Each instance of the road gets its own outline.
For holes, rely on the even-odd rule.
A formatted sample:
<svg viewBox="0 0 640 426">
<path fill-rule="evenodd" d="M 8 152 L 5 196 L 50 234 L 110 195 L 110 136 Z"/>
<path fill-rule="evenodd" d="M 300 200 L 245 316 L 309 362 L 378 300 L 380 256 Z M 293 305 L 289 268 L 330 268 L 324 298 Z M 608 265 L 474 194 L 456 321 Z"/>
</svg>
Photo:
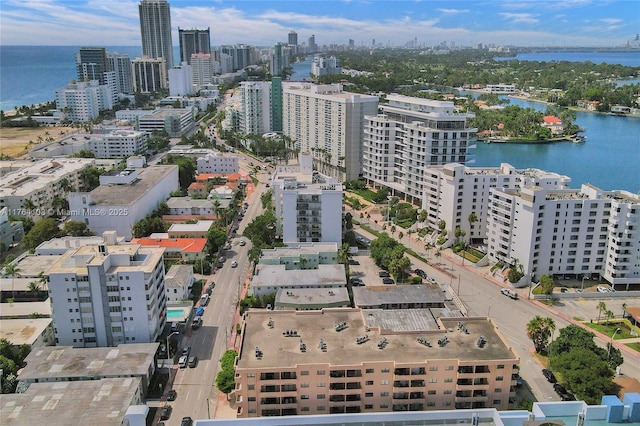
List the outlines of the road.
<svg viewBox="0 0 640 426">
<path fill-rule="evenodd" d="M 458 293 L 461 300 L 467 308 L 469 316 L 487 316 L 491 318 L 498 329 L 520 358 L 520 375 L 539 401 L 560 400 L 552 386 L 541 374 L 542 367 L 533 355 L 532 341 L 527 337 L 526 330 L 527 323 L 536 315 L 553 318 L 556 325 L 555 337 L 558 335 L 558 330 L 571 324 L 566 315 L 559 314 L 538 303 L 527 300 L 528 289 L 519 289 L 520 300 L 513 300 L 500 293 L 501 287 L 493 281 L 484 277 L 475 266 L 467 264 L 463 266 L 459 260 L 454 261 L 446 256 L 439 258 L 440 265 L 435 267 L 409 255 L 412 262 L 412 269 L 419 268 L 424 270 L 442 284 L 450 284 L 452 292 Z M 637 379 L 640 371 L 640 357 L 622 351 L 623 358 L 622 373 Z M 376 237 L 356 226 L 357 233 L 372 240 Z M 605 348 L 608 341 L 596 338 L 596 343 Z M 588 313 L 584 318 L 590 318 Z"/>
<path fill-rule="evenodd" d="M 247 224 L 264 212 L 259 198 L 266 189 L 265 184 L 268 180 L 268 174 L 262 173 L 257 176 L 261 182 L 253 192 L 245 200 L 249 206 L 239 226 L 237 236 L 230 240 L 232 247 L 224 253 L 227 259 L 223 267 L 206 277 L 208 283 L 204 285 L 205 290 L 209 281 L 214 281 L 216 284 L 203 317 L 203 325 L 197 330 L 187 330 L 182 337 L 181 347 L 191 346 L 191 355 L 196 355 L 200 361 L 195 368 L 173 369 L 171 374 L 175 374 L 172 388 L 177 391 L 177 400 L 168 403 L 174 408 L 169 420 L 164 422 L 167 426 L 180 424 L 182 417 L 189 416 L 193 419 L 205 419 L 214 417 L 218 398 L 218 393 L 215 387 L 215 377 L 219 369 L 219 360 L 228 347 L 233 325 L 234 316 L 242 288 L 248 278 L 250 265 L 247 254 L 251 247 L 251 241 L 242 235 Z M 239 265 L 232 269 L 231 264 L 235 260 Z M 239 245 L 242 240 L 247 244 L 243 246 Z"/>
</svg>

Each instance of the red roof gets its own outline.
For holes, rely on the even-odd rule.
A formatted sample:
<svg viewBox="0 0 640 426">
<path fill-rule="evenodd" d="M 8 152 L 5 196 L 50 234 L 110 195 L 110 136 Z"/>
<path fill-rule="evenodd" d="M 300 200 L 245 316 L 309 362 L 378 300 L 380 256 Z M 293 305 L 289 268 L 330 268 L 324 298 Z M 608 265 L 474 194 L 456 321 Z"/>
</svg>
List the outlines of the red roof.
<svg viewBox="0 0 640 426">
<path fill-rule="evenodd" d="M 229 181 L 238 181 L 240 177 L 239 173 L 226 174 L 202 173 L 196 177 L 197 182 L 198 181 L 205 181 L 213 179 L 225 177 Z"/>
<path fill-rule="evenodd" d="M 165 248 L 169 248 L 180 249 L 181 252 L 203 252 L 207 242 L 207 238 L 150 238 L 147 237 L 143 238 L 135 238 L 130 241 L 144 246 L 157 246 Z"/>
<path fill-rule="evenodd" d="M 562 122 L 563 121 L 559 118 L 554 116 L 544 116 L 543 119 L 546 125 L 547 124 L 561 124 Z"/>
<path fill-rule="evenodd" d="M 197 190 L 202 189 L 203 191 L 206 187 L 204 183 L 198 182 L 194 182 L 189 185 L 188 190 Z"/>
</svg>

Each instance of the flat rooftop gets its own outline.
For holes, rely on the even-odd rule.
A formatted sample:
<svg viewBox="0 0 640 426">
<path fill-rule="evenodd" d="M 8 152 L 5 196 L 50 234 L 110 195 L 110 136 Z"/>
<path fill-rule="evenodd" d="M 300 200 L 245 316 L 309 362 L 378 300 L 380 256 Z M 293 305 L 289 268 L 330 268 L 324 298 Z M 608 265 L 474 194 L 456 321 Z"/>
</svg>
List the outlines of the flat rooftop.
<svg viewBox="0 0 640 426">
<path fill-rule="evenodd" d="M 263 286 L 280 287 L 314 285 L 346 285 L 345 269 L 343 264 L 319 264 L 317 269 L 293 270 L 286 270 L 286 265 L 282 264 L 272 265 L 258 264 L 254 275 L 251 282 L 251 286 L 256 287 Z"/>
<path fill-rule="evenodd" d="M 40 188 L 52 182 L 56 182 L 71 173 L 85 168 L 96 163 L 93 159 L 84 159 L 76 158 L 70 159 L 63 158 L 59 159 L 45 159 L 31 163 L 31 165 L 15 171 L 6 174 L 0 178 L 0 197 L 11 196 L 20 196 L 29 195 L 32 191 Z"/>
<path fill-rule="evenodd" d="M 26 364 L 17 379 L 24 381 L 34 381 L 38 379 L 59 379 L 83 378 L 139 376 L 146 377 L 149 373 L 149 366 L 154 364 L 154 358 L 160 343 L 137 343 L 135 344 L 121 344 L 116 347 L 82 348 L 75 348 L 67 346 L 51 346 L 35 348 L 25 359 Z"/>
<path fill-rule="evenodd" d="M 138 179 L 134 180 L 132 184 L 128 185 L 100 185 L 89 193 L 91 197 L 91 203 L 98 205 L 131 205 L 145 194 L 171 173 L 178 169 L 178 165 L 157 165 L 138 170 Z"/>
<path fill-rule="evenodd" d="M 82 237 L 64 236 L 66 237 L 54 238 L 42 243 L 36 247 L 36 253 L 41 252 L 55 253 L 62 255 L 69 249 L 74 249 L 86 245 L 95 245 L 103 243 L 104 240 L 102 236 L 88 236 Z"/>
<path fill-rule="evenodd" d="M 50 301 L 47 297 L 46 301 L 28 302 L 3 303 L 0 312 L 0 318 L 28 318 L 31 314 L 36 314 L 47 317 L 51 317 L 52 310 Z M 2 319 L 2 325 L 0 325 L 0 335 L 4 330 L 4 319 Z M 46 291 L 46 287 L 42 290 Z"/>
<path fill-rule="evenodd" d="M 25 344 L 31 346 L 46 328 L 50 326 L 53 320 L 50 318 L 25 318 L 23 319 L 2 319 L 0 326 L 0 338 L 5 339 L 14 345 L 20 345 Z M 3 315 L 5 314 L 3 306 Z"/>
<path fill-rule="evenodd" d="M 311 363 L 326 363 L 334 365 L 349 365 L 355 363 L 375 362 L 392 360 L 398 363 L 423 362 L 427 359 L 458 359 L 462 361 L 491 360 L 518 360 L 515 352 L 507 346 L 488 318 L 465 318 L 439 319 L 439 329 L 416 332 L 386 332 L 367 327 L 362 315 L 368 315 L 368 310 L 337 308 L 318 311 L 268 311 L 250 312 L 245 315 L 245 325 L 241 350 L 237 364 L 239 368 L 282 368 Z M 297 330 L 299 337 L 286 337 L 282 334 L 287 330 Z M 388 343 L 384 350 L 378 349 L 377 343 L 384 336 Z M 475 344 L 481 335 L 486 339 L 486 345 L 481 349 Z M 356 344 L 356 337 L 367 335 L 370 339 L 362 344 Z M 457 321 L 464 321 L 468 334 L 458 330 Z M 333 327 L 340 322 L 346 322 L 347 328 L 339 332 Z M 449 342 L 441 348 L 436 341 L 446 335 Z M 306 343 L 307 351 L 303 354 L 299 348 L 300 338 Z M 431 347 L 420 344 L 416 338 L 423 338 L 431 342 Z M 318 347 L 321 338 L 328 347 L 325 353 Z M 254 351 L 257 346 L 263 353 L 263 357 L 257 360 Z M 271 319 L 273 328 L 268 325 Z"/>
<path fill-rule="evenodd" d="M 18 261 L 17 265 L 20 270 L 19 275 L 23 277 L 37 277 L 40 272 L 47 272 L 61 257 L 61 255 L 28 255 Z"/>
<path fill-rule="evenodd" d="M 181 208 L 207 208 L 212 209 L 212 203 L 210 200 L 202 199 L 194 199 L 190 197 L 170 197 L 166 203 L 170 209 Z M 228 205 L 225 207 L 223 208 L 228 208 Z"/>
<path fill-rule="evenodd" d="M 302 306 L 315 305 L 313 306 L 324 305 L 328 307 L 340 305 L 349 305 L 350 301 L 348 291 L 346 287 L 341 287 L 337 288 L 306 288 L 289 290 L 285 289 L 278 290 L 275 301 L 277 309 L 279 304 L 284 304 L 288 306 L 293 306 L 297 305 Z"/>
<path fill-rule="evenodd" d="M 359 307 L 375 307 L 394 304 L 398 305 L 419 303 L 430 304 L 434 306 L 444 306 L 445 301 L 452 299 L 450 295 L 439 286 L 426 284 L 422 285 L 406 285 L 385 287 L 377 286 L 375 288 L 361 287 L 357 287 L 353 288 L 354 300 L 354 304 Z"/>
<path fill-rule="evenodd" d="M 25 393 L 4 394 L 0 400 L 0 425 L 84 425 L 109 426 L 125 424 L 124 418 L 127 411 L 132 402 L 137 402 L 140 384 L 140 378 L 113 378 L 93 381 L 69 382 L 35 383 L 31 384 Z"/>
<path fill-rule="evenodd" d="M 316 243 L 289 243 L 284 247 L 278 247 L 270 249 L 263 249 L 261 252 L 261 259 L 266 258 L 293 257 L 298 257 L 302 254 L 317 254 L 321 252 L 333 252 L 337 253 L 338 249 L 337 243 L 333 242 L 318 242 Z"/>
<path fill-rule="evenodd" d="M 168 231 L 169 233 L 174 232 L 206 232 L 213 226 L 214 220 L 200 220 L 196 223 L 182 224 L 172 224 Z"/>
</svg>

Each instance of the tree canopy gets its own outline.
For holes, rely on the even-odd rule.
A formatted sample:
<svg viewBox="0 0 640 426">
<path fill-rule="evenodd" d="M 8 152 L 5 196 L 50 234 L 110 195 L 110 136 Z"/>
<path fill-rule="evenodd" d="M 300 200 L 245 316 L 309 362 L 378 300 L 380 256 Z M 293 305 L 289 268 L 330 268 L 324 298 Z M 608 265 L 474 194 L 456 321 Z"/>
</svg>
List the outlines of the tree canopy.
<svg viewBox="0 0 640 426">
<path fill-rule="evenodd" d="M 55 219 L 51 218 L 43 218 L 34 224 L 34 225 L 24 237 L 22 241 L 23 247 L 32 252 L 41 243 L 64 235 L 64 232 L 59 228 Z"/>
</svg>

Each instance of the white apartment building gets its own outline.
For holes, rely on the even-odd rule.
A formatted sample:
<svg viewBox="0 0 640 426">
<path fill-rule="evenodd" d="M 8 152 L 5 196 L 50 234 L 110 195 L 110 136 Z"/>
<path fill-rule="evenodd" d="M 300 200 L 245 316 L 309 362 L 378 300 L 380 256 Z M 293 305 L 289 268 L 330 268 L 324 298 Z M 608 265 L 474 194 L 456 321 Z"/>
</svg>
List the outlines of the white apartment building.
<svg viewBox="0 0 640 426">
<path fill-rule="evenodd" d="M 155 131 L 166 131 L 170 137 L 179 137 L 192 128 L 195 124 L 195 108 L 185 108 L 181 109 L 175 108 L 168 108 L 166 109 L 157 109 L 151 114 L 137 117 L 136 130 L 145 131 L 151 133 Z"/>
<path fill-rule="evenodd" d="M 323 85 L 316 85 L 308 83 L 292 82 L 283 85 L 283 133 L 295 142 L 294 148 L 302 152 L 312 153 L 314 161 L 319 171 L 342 181 L 357 179 L 361 172 L 362 146 L 365 116 L 376 115 L 378 108 L 378 97 L 374 96 L 344 92 L 341 84 Z"/>
<path fill-rule="evenodd" d="M 299 166 L 278 166 L 272 179 L 275 202 L 275 213 L 277 220 L 277 233 L 282 236 L 284 243 L 307 242 L 333 242 L 342 245 L 342 205 L 343 187 L 336 179 L 325 176 L 313 171 L 312 158 L 310 154 L 299 154 Z"/>
<path fill-rule="evenodd" d="M 22 217 L 30 217 L 36 221 L 42 218 L 54 215 L 58 208 L 53 202 L 58 198 L 66 199 L 68 192 L 80 188 L 82 171 L 96 164 L 94 159 L 87 159 L 73 158 L 67 159 L 61 158 L 50 160 L 42 160 L 31 163 L 26 167 L 6 174 L 0 178 L 0 209 L 6 207 L 9 216 Z M 60 212 L 63 216 L 67 212 Z"/>
<path fill-rule="evenodd" d="M 262 249 L 258 264 L 285 265 L 285 270 L 300 269 L 315 269 L 321 264 L 338 264 L 338 243 L 330 242 L 332 243 L 290 243 L 285 247 L 278 247 L 271 249 Z"/>
<path fill-rule="evenodd" d="M 328 75 L 338 74 L 342 74 L 342 69 L 339 64 L 339 60 L 333 56 L 327 58 L 316 54 L 312 61 L 311 70 L 311 74 L 317 77 L 320 77 Z"/>
<path fill-rule="evenodd" d="M 114 230 L 127 240 L 131 240 L 133 224 L 156 209 L 169 198 L 171 192 L 179 189 L 178 166 L 172 165 L 157 165 L 138 170 L 117 171 L 100 177 L 100 186 L 89 192 L 76 192 L 68 195 L 71 216 L 71 220 L 84 222 L 93 233 L 100 234 L 105 231 Z"/>
<path fill-rule="evenodd" d="M 74 82 L 55 91 L 56 109 L 64 113 L 66 118 L 74 122 L 85 122 L 91 119 L 98 117 L 100 111 L 112 109 L 114 105 L 114 92 L 116 88 L 111 84 L 102 85 L 96 80 L 92 80 L 87 82 Z M 113 80 L 109 82 L 115 84 L 115 75 L 112 74 Z"/>
<path fill-rule="evenodd" d="M 437 101 L 394 94 L 388 94 L 387 99 L 388 103 L 380 105 L 381 114 L 364 116 L 364 137 L 362 174 L 369 184 L 379 187 L 387 187 L 392 194 L 414 204 L 421 204 L 424 191 L 425 169 L 430 166 L 456 162 L 464 164 L 468 158 L 468 150 L 474 147 L 473 143 L 477 129 L 467 127 L 467 119 L 472 118 L 474 114 L 456 113 L 453 101 Z"/>
<path fill-rule="evenodd" d="M 154 59 L 149 57 L 144 56 L 137 58 L 131 62 L 133 74 L 134 91 L 143 93 L 156 92 L 167 87 L 167 69 L 163 58 Z"/>
<path fill-rule="evenodd" d="M 504 84 L 500 83 L 502 84 L 490 84 L 486 85 L 485 90 L 485 92 L 497 94 L 513 94 L 517 91 L 514 84 Z"/>
<path fill-rule="evenodd" d="M 492 261 L 510 263 L 516 259 L 524 268 L 525 277 L 548 275 L 568 275 L 578 279 L 592 276 L 606 279 L 615 289 L 626 290 L 628 284 L 640 284 L 640 266 L 637 253 L 640 249 L 640 236 L 638 229 L 640 222 L 640 196 L 624 191 L 604 191 L 585 183 L 580 189 L 552 189 L 539 186 L 528 186 L 516 189 L 494 188 L 490 189 L 487 223 L 488 254 Z"/>
<path fill-rule="evenodd" d="M 538 186 L 551 189 L 568 189 L 570 181 L 569 177 L 536 169 L 517 169 L 508 163 L 503 163 L 498 167 L 470 167 L 457 163 L 451 163 L 444 165 L 427 167 L 424 172 L 424 196 L 422 200 L 422 208 L 428 212 L 427 221 L 431 229 L 438 229 L 439 221 L 445 221 L 448 241 L 445 246 L 452 244 L 455 238 L 454 231 L 457 226 L 466 233 L 465 240 L 475 243 L 483 243 L 487 235 L 487 221 L 489 194 L 490 188 L 521 188 L 527 186 Z M 476 216 L 477 222 L 470 223 L 468 219 L 473 212 Z"/>
<path fill-rule="evenodd" d="M 183 62 L 177 67 L 173 68 L 168 71 L 169 89 L 170 96 L 184 96 L 194 94 L 192 70 L 191 66 L 187 62 Z"/>
<path fill-rule="evenodd" d="M 124 343 L 152 343 L 161 335 L 166 319 L 165 275 L 162 248 L 148 247 L 128 243 L 117 244 L 114 238 L 106 238 L 104 244 L 85 246 L 67 251 L 47 272 L 49 293 L 52 306 L 56 341 L 56 345 L 79 347 L 97 347 L 114 346 Z"/>
<path fill-rule="evenodd" d="M 271 131 L 271 81 L 257 82 L 245 82 L 240 83 L 240 92 L 239 131 L 245 134 L 256 134 L 261 135 Z"/>
<path fill-rule="evenodd" d="M 188 299 L 196 280 L 193 269 L 193 265 L 183 265 L 173 264 L 166 273 L 165 280 L 166 294 L 167 302 L 177 302 Z"/>
<path fill-rule="evenodd" d="M 133 79 L 131 61 L 129 55 L 116 53 L 117 52 L 106 52 L 107 65 L 107 69 L 115 72 L 118 91 L 120 93 L 129 94 L 133 94 Z"/>
<path fill-rule="evenodd" d="M 96 157 L 101 159 L 110 158 L 124 158 L 138 154 L 146 153 L 149 135 L 145 132 L 126 130 L 113 130 L 107 133 L 75 133 L 58 140 L 37 146 L 29 152 L 30 156 L 36 158 L 50 158 L 68 156 L 78 153 L 83 150 L 88 150 L 94 153 Z"/>
<path fill-rule="evenodd" d="M 215 74 L 213 59 L 210 54 L 200 53 L 196 53 L 191 55 L 190 63 L 191 67 L 193 84 L 197 90 L 198 90 L 207 85 L 212 83 L 213 77 Z"/>
<path fill-rule="evenodd" d="M 198 173 L 217 174 L 234 174 L 239 172 L 239 164 L 238 157 L 235 155 L 220 154 L 215 152 L 196 159 Z"/>
</svg>

